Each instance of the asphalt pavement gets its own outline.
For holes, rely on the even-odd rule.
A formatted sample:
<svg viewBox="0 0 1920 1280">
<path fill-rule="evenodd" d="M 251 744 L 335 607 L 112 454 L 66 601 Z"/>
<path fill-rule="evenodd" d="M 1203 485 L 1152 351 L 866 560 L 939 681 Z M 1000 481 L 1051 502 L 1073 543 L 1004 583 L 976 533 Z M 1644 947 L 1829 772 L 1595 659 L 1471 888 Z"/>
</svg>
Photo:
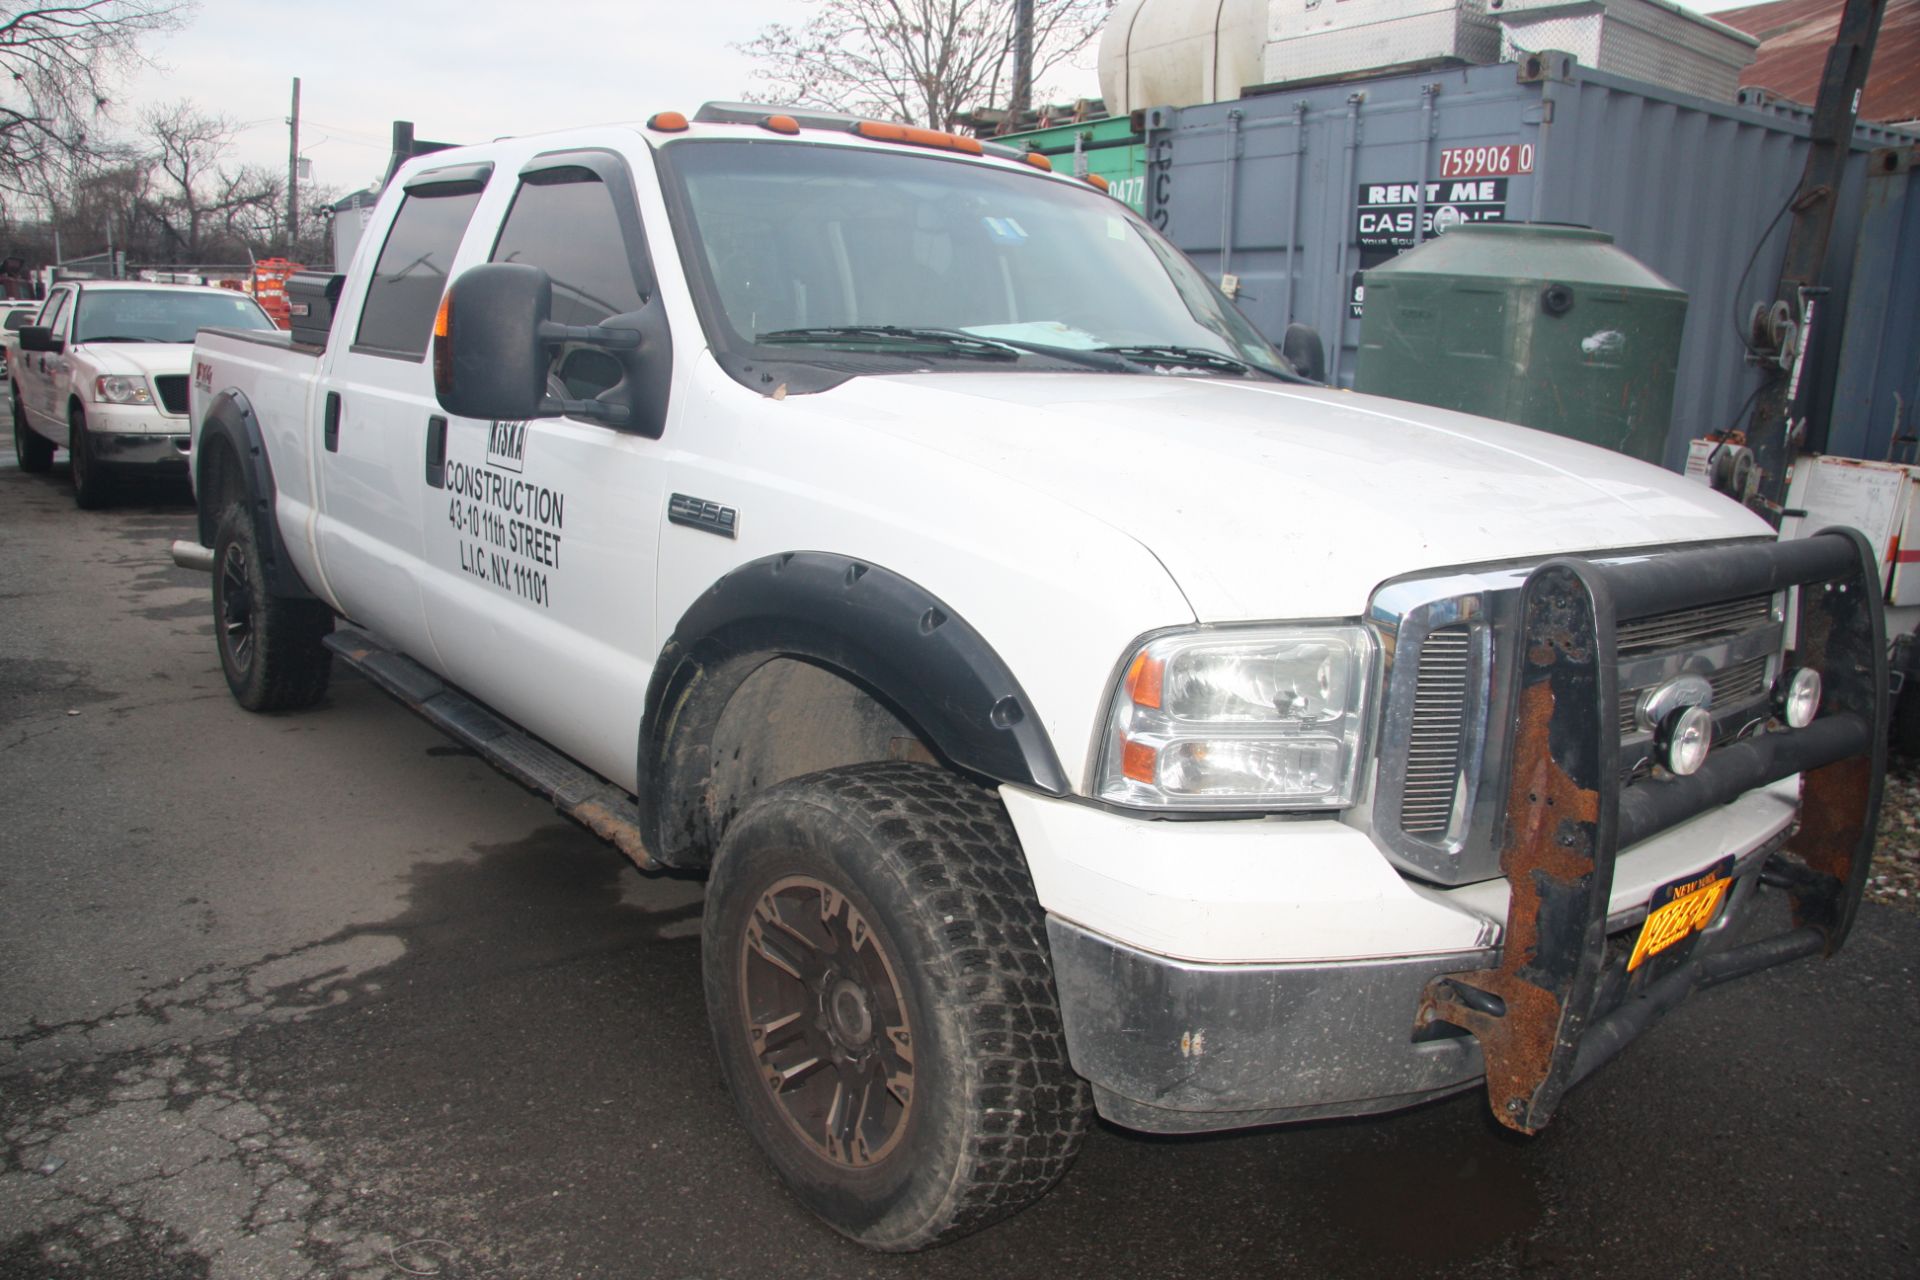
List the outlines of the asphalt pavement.
<svg viewBox="0 0 1920 1280">
<path fill-rule="evenodd" d="M 982 1234 L 913 1258 L 871 1255 L 821 1227 L 790 1200 L 733 1119 L 708 1040 L 698 981 L 699 882 L 647 875 L 357 679 L 342 674 L 322 708 L 293 716 L 254 717 L 230 702 L 214 654 L 206 577 L 172 567 L 166 545 L 193 528 L 185 485 L 140 484 L 106 513 L 75 510 L 62 457 L 50 475 L 27 476 L 0 450 L 0 1278 L 959 1276 L 1913 1276 L 1920 1209 L 1920 915 L 1868 905 L 1845 952 L 1702 993 L 1567 1098 L 1554 1126 L 1531 1141 L 1501 1131 L 1477 1093 L 1382 1118 L 1174 1141 L 1099 1127 L 1064 1183 L 1028 1213 Z"/>
</svg>

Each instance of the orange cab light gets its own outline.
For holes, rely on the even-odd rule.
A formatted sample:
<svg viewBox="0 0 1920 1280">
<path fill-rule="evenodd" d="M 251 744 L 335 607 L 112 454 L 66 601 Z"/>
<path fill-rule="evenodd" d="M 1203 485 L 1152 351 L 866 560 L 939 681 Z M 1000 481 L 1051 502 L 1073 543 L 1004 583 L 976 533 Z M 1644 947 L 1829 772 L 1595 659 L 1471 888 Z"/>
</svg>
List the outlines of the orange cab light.
<svg viewBox="0 0 1920 1280">
<path fill-rule="evenodd" d="M 801 130 L 798 122 L 788 115 L 769 115 L 759 121 L 760 127 L 779 134 L 790 135 L 796 134 Z"/>
<path fill-rule="evenodd" d="M 1151 707 L 1159 711 L 1160 703 L 1160 683 L 1167 673 L 1167 660 L 1163 658 L 1150 658 L 1143 652 L 1127 670 L 1127 695 L 1136 707 Z"/>
<path fill-rule="evenodd" d="M 435 317 L 433 328 L 432 354 L 433 372 L 436 390 L 444 392 L 452 389 L 452 357 L 450 331 L 451 289 L 443 295 Z"/>
<path fill-rule="evenodd" d="M 1132 780 L 1149 784 L 1156 783 L 1157 750 L 1145 744 L 1123 740 L 1122 763 L 1122 774 Z"/>
<path fill-rule="evenodd" d="M 862 121 L 853 126 L 853 133 L 870 140 L 892 142 L 948 150 L 976 156 L 984 154 L 982 144 L 975 138 L 939 131 L 883 122 Z"/>
<path fill-rule="evenodd" d="M 1048 157 L 1038 152 L 1028 152 L 1022 158 L 1025 163 L 1044 171 L 1050 172 L 1054 169 L 1051 161 Z"/>
<path fill-rule="evenodd" d="M 1103 191 L 1110 191 L 1110 183 L 1106 178 L 1095 174 L 1087 174 L 1083 180 Z"/>
<path fill-rule="evenodd" d="M 661 132 L 685 132 L 689 127 L 688 119 L 682 113 L 670 111 L 657 113 L 648 120 L 648 128 Z"/>
</svg>

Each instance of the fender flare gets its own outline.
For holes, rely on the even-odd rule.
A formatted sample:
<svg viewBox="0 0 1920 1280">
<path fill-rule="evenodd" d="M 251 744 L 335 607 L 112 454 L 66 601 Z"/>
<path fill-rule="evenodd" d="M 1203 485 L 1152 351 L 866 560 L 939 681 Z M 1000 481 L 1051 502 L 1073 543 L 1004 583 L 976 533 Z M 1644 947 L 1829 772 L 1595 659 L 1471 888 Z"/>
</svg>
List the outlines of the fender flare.
<svg viewBox="0 0 1920 1280">
<path fill-rule="evenodd" d="M 277 490 L 262 431 L 249 401 L 242 392 L 229 388 L 215 396 L 204 417 L 193 450 L 195 493 L 199 497 L 198 528 L 201 544 L 212 548 L 220 514 L 215 501 L 209 501 L 205 468 L 219 447 L 230 453 L 236 463 L 240 487 L 255 524 L 257 540 L 265 562 L 262 567 L 270 594 L 284 598 L 317 598 L 294 570 L 275 518 Z"/>
<path fill-rule="evenodd" d="M 1062 796 L 1072 789 L 1051 742 L 1014 674 L 978 631 L 926 589 L 890 570 L 837 554 L 792 551 L 748 562 L 721 578 L 687 610 L 660 654 L 649 686 L 639 743 L 638 786 L 650 849 L 667 864 L 692 864 L 712 845 L 711 816 L 705 803 L 712 737 L 728 701 L 754 671 L 781 657 L 814 661 L 860 684 L 897 708 L 948 760 L 972 773 Z"/>
</svg>

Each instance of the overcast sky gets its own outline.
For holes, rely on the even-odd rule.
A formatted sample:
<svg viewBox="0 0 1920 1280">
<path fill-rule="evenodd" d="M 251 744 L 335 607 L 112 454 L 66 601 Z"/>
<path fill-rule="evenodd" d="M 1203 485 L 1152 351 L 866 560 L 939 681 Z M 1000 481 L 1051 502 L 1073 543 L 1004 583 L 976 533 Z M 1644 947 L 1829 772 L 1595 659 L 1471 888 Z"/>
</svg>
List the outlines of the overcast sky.
<svg viewBox="0 0 1920 1280">
<path fill-rule="evenodd" d="M 690 112 L 706 100 L 734 98 L 751 86 L 752 62 L 730 46 L 749 40 L 770 21 L 804 22 L 810 5 L 801 0 L 488 0 L 200 0 L 184 31 L 148 46 L 155 65 L 127 84 L 115 115 L 129 128 L 145 107 L 184 99 L 243 123 L 234 158 L 286 168 L 291 79 L 302 78 L 301 153 L 313 162 L 312 181 L 350 192 L 377 179 L 385 168 L 392 121 L 410 118 L 424 139 L 469 142 L 604 121 L 641 119 L 663 108 Z M 1099 92 L 1089 70 L 1055 80 L 1056 101 Z M 1705 12 L 1732 7 L 1739 0 L 1705 0 L 1692 6 Z"/>
</svg>

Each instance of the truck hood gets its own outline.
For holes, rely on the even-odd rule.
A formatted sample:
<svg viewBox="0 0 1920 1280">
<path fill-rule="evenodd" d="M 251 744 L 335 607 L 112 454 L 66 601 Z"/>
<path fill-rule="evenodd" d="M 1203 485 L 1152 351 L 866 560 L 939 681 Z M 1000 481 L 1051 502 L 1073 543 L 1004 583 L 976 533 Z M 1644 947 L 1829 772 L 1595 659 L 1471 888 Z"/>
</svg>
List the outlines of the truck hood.
<svg viewBox="0 0 1920 1280">
<path fill-rule="evenodd" d="M 1071 505 L 1138 540 L 1164 564 L 1202 622 L 1362 614 L 1374 587 L 1386 579 L 1429 568 L 1562 554 L 1772 535 L 1765 522 L 1699 483 L 1619 454 L 1533 430 L 1430 407 L 1328 389 L 1196 377 L 965 373 L 855 379 L 823 397 L 848 417 Z"/>
<path fill-rule="evenodd" d="M 85 357 L 102 375 L 145 376 L 186 375 L 191 367 L 192 345 L 167 343 L 121 343 L 83 343 Z"/>
</svg>

